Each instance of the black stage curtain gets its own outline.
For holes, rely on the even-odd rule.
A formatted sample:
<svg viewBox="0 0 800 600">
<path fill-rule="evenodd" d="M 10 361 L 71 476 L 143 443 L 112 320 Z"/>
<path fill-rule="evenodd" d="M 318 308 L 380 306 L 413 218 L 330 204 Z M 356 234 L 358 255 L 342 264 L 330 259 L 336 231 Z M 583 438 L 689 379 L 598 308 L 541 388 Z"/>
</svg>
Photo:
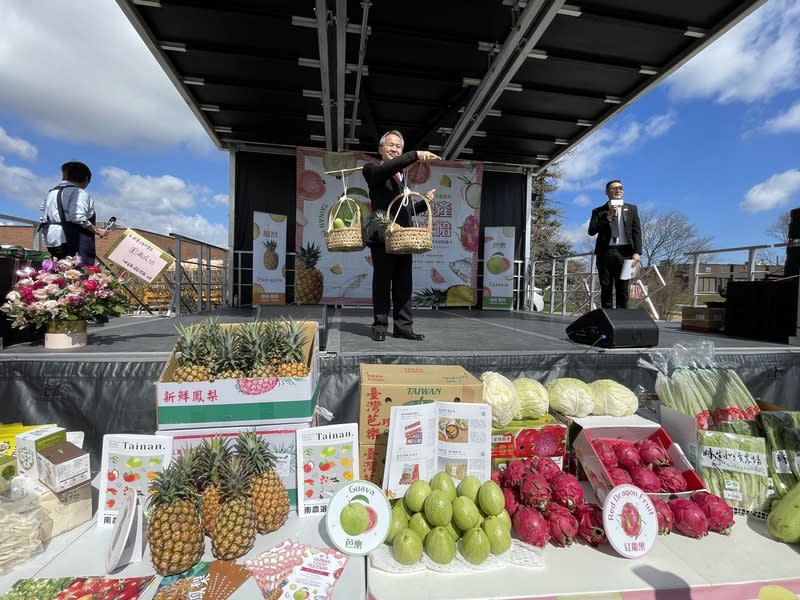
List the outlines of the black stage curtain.
<svg viewBox="0 0 800 600">
<path fill-rule="evenodd" d="M 296 210 L 296 157 L 292 155 L 279 155 L 248 152 L 236 152 L 235 183 L 234 251 L 252 251 L 252 239 L 253 211 L 267 212 L 287 215 L 287 250 L 293 251 L 295 244 Z M 246 285 L 239 300 L 242 305 L 251 304 L 252 300 L 252 256 L 248 254 L 242 256 L 243 278 Z M 233 277 L 239 278 L 236 269 Z M 240 282 L 235 278 L 234 287 Z"/>
<path fill-rule="evenodd" d="M 481 205 L 481 228 L 501 226 L 515 226 L 515 248 L 514 257 L 518 260 L 523 259 L 524 243 L 524 237 L 526 233 L 526 200 L 525 196 L 526 184 L 526 175 L 517 173 L 484 172 Z M 480 240 L 479 255 L 482 260 L 484 236 L 482 230 Z"/>
</svg>

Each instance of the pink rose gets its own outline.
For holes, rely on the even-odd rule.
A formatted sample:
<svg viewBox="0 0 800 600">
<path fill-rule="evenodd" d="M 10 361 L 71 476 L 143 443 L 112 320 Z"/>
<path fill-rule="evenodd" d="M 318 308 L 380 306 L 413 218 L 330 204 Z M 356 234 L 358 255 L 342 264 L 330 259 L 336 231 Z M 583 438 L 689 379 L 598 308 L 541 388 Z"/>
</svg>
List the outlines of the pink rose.
<svg viewBox="0 0 800 600">
<path fill-rule="evenodd" d="M 91 292 L 96 292 L 99 288 L 100 286 L 97 281 L 91 279 L 84 281 L 84 289 L 88 292 L 93 293 Z"/>
<path fill-rule="evenodd" d="M 102 272 L 100 268 L 94 265 L 86 265 L 85 268 L 88 271 L 92 273 L 98 273 Z"/>
</svg>

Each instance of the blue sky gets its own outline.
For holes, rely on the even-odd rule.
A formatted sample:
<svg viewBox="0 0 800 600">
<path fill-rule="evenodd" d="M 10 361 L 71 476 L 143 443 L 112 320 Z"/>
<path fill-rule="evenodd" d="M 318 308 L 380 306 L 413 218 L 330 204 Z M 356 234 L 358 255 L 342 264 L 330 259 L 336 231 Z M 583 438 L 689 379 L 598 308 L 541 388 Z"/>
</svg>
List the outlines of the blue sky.
<svg viewBox="0 0 800 600">
<path fill-rule="evenodd" d="M 228 216 L 228 153 L 218 151 L 115 3 L 110 0 L 52 1 L 4 0 L 0 67 L 0 213 L 36 220 L 42 195 L 59 180 L 59 165 L 66 160 L 82 160 L 91 166 L 94 175 L 90 189 L 101 221 L 115 215 L 121 225 L 166 233 L 170 230 L 226 247 Z M 561 164 L 564 180 L 554 199 L 564 211 L 564 233 L 580 252 L 588 247 L 585 233 L 591 208 L 605 201 L 603 182 L 618 177 L 625 183 L 625 199 L 646 211 L 676 210 L 685 213 L 716 248 L 775 242 L 765 233 L 782 212 L 800 205 L 800 1 L 770 0 L 715 43 L 580 144 Z"/>
</svg>

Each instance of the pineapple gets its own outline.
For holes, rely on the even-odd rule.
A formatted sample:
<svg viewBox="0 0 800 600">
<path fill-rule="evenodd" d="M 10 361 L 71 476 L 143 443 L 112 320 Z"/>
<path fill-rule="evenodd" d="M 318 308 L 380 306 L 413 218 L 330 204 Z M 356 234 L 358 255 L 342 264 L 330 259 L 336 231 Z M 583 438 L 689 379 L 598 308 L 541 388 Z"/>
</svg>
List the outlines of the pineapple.
<svg viewBox="0 0 800 600">
<path fill-rule="evenodd" d="M 199 331 L 199 340 L 202 359 L 212 379 L 216 376 L 215 367 L 215 358 L 219 352 L 221 344 L 223 330 L 217 318 L 213 317 L 207 317 L 201 321 L 198 327 Z"/>
<path fill-rule="evenodd" d="M 210 379 L 210 373 L 205 363 L 199 335 L 199 326 L 184 326 L 176 324 L 178 335 L 176 346 L 178 367 L 174 370 L 174 378 L 176 382 L 204 381 Z"/>
<path fill-rule="evenodd" d="M 221 476 L 220 483 L 222 494 L 212 533 L 212 552 L 215 557 L 222 560 L 231 560 L 243 556 L 254 546 L 256 533 L 256 516 L 251 491 L 250 475 L 245 461 L 240 456 L 233 456 L 221 466 L 220 472 Z"/>
<path fill-rule="evenodd" d="M 277 245 L 277 241 L 271 240 L 264 243 L 266 247 L 266 251 L 263 255 L 263 263 L 266 270 L 273 270 L 277 269 L 279 261 L 279 257 L 276 251 Z"/>
<path fill-rule="evenodd" d="M 247 377 L 275 377 L 274 368 L 270 363 L 268 348 L 270 335 L 265 322 L 253 322 L 240 325 L 240 341 L 243 360 L 243 368 Z"/>
<path fill-rule="evenodd" d="M 299 304 L 319 304 L 321 300 L 323 291 L 323 276 L 321 272 L 316 266 L 321 256 L 321 250 L 319 246 L 313 242 L 305 246 L 301 246 L 297 254 L 295 274 L 295 302 Z"/>
<path fill-rule="evenodd" d="M 274 467 L 275 457 L 269 450 L 266 442 L 253 431 L 243 431 L 237 436 L 236 449 L 238 455 L 242 456 L 252 474 L 252 484 L 251 493 L 257 517 L 257 526 L 259 533 L 267 533 L 277 530 L 287 521 L 289 509 L 289 499 L 288 494 Z"/>
<path fill-rule="evenodd" d="M 414 295 L 412 300 L 414 306 L 419 306 L 436 308 L 447 304 L 447 293 L 441 289 L 431 288 L 425 288 Z"/>
<path fill-rule="evenodd" d="M 244 375 L 241 365 L 242 362 L 240 338 L 236 335 L 236 328 L 231 326 L 221 329 L 219 350 L 215 361 L 214 368 L 217 378 L 222 379 L 237 379 Z"/>
<path fill-rule="evenodd" d="M 204 486 L 202 494 L 201 511 L 203 527 L 206 534 L 210 536 L 213 531 L 216 516 L 219 510 L 220 501 L 222 492 L 220 486 L 222 465 L 230 459 L 232 452 L 228 440 L 220 436 L 215 436 L 208 440 L 204 439 L 200 448 L 200 463 L 202 467 L 202 478 Z"/>
<path fill-rule="evenodd" d="M 281 363 L 277 368 L 277 375 L 280 377 L 303 377 L 307 376 L 309 371 L 305 361 L 305 355 L 304 350 L 306 339 L 302 330 L 302 326 L 292 319 L 284 320 L 283 327 L 285 330 L 285 338 L 284 336 L 285 349 L 281 358 Z"/>
<path fill-rule="evenodd" d="M 195 449 L 189 449 L 178 459 L 174 459 L 163 472 L 157 474 L 150 487 L 151 496 L 148 501 L 148 509 L 152 511 L 148 524 L 147 533 L 153 565 L 159 575 L 166 576 L 182 572 L 190 568 L 200 560 L 204 551 L 204 538 L 197 506 L 197 498 L 195 488 L 197 454 Z"/>
</svg>

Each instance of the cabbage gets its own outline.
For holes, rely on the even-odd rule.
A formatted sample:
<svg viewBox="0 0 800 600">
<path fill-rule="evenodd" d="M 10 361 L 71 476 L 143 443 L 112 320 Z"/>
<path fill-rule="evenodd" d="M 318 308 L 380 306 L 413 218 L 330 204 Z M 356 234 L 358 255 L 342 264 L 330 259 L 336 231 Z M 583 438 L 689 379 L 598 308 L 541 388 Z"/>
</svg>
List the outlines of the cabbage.
<svg viewBox="0 0 800 600">
<path fill-rule="evenodd" d="M 547 413 L 549 404 L 548 393 L 546 388 L 538 381 L 533 379 L 521 377 L 512 382 L 518 393 L 521 405 L 520 412 L 515 415 L 515 419 L 533 419 L 541 417 Z"/>
<path fill-rule="evenodd" d="M 577 379 L 564 377 L 553 380 L 546 385 L 549 397 L 549 404 L 551 408 L 568 416 L 585 417 L 592 413 L 594 406 L 594 399 L 591 386 Z"/>
<path fill-rule="evenodd" d="M 625 416 L 634 414 L 638 408 L 638 399 L 632 390 L 621 384 L 611 379 L 601 379 L 592 382 L 591 387 L 594 397 L 595 404 L 592 412 L 594 415 Z"/>
<path fill-rule="evenodd" d="M 488 371 L 481 374 L 480 379 L 483 383 L 483 400 L 492 407 L 492 421 L 495 426 L 504 426 L 513 420 L 516 414 L 520 412 L 520 399 L 517 390 L 510 380 L 499 373 Z"/>
</svg>

